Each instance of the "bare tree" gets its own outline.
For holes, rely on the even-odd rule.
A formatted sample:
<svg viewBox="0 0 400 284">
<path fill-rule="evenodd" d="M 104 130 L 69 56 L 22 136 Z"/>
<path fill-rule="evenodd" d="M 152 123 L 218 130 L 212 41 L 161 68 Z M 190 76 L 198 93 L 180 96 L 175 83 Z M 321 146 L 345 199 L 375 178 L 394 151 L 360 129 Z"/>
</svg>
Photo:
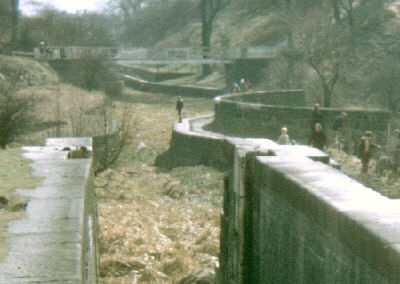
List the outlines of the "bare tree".
<svg viewBox="0 0 400 284">
<path fill-rule="evenodd" d="M 350 29 L 352 33 L 354 32 L 355 24 L 353 12 L 356 0 L 331 0 L 332 9 L 333 9 L 334 18 L 336 23 L 339 24 L 344 20 L 346 20 Z"/>
<path fill-rule="evenodd" d="M 103 171 L 116 162 L 127 143 L 129 137 L 133 127 L 132 122 L 132 117 L 126 108 L 118 119 L 112 118 L 110 111 L 110 107 L 112 103 L 110 99 L 106 97 L 99 111 L 99 118 L 103 124 L 103 135 L 97 136 L 94 137 L 94 154 L 95 164 L 94 169 L 96 174 Z"/>
<path fill-rule="evenodd" d="M 13 50 L 17 48 L 18 32 L 19 14 L 18 7 L 19 9 L 19 0 L 10 0 L 11 2 L 12 7 L 13 11 L 12 18 L 12 31 L 11 42 L 11 46 Z"/>
<path fill-rule="evenodd" d="M 18 13 L 19 0 L 2 0 L 0 3 L 0 32 L 1 36 L 0 39 L 0 43 L 5 51 L 9 52 L 16 48 L 17 45 L 18 27 L 19 11 Z"/>
<path fill-rule="evenodd" d="M 108 8 L 108 10 L 112 12 L 113 13 L 122 14 L 123 19 L 125 22 L 129 21 L 132 17 L 136 16 L 141 10 L 142 4 L 146 1 L 144 0 L 110 0 L 107 2 Z"/>
<path fill-rule="evenodd" d="M 201 45 L 204 54 L 204 58 L 206 58 L 211 48 L 211 38 L 213 27 L 214 22 L 218 12 L 224 8 L 231 0 L 200 0 L 201 18 L 202 27 L 201 40 Z M 207 64 L 203 64 L 203 76 L 209 75 L 211 72 L 210 66 Z"/>
<path fill-rule="evenodd" d="M 39 99 L 34 93 L 27 96 L 16 94 L 16 89 L 9 85 L 0 85 L 0 92 L 0 146 L 3 150 L 20 135 L 31 132 L 35 128 L 37 128 L 39 122 L 34 118 L 33 111 Z"/>
<path fill-rule="evenodd" d="M 346 57 L 348 53 L 348 43 L 349 37 L 348 28 L 342 25 L 336 25 L 332 24 L 330 16 L 331 10 L 324 5 L 323 1 L 310 3 L 313 1 L 296 1 L 284 0 L 273 5 L 277 11 L 271 24 L 278 28 L 287 37 L 287 47 L 282 53 L 288 62 L 287 79 L 287 87 L 293 86 L 293 71 L 295 62 L 301 60 L 308 64 L 315 72 L 320 80 L 323 92 L 324 104 L 327 107 L 331 106 L 333 90 L 339 79 L 340 73 L 346 61 Z"/>
<path fill-rule="evenodd" d="M 346 60 L 349 56 L 349 41 L 351 37 L 349 37 L 345 29 L 339 29 L 338 27 L 327 24 L 329 25 L 319 25 L 317 29 L 306 30 L 299 33 L 299 43 L 298 48 L 302 52 L 305 62 L 309 64 L 310 67 L 314 69 L 320 80 L 323 91 L 323 103 L 325 107 L 330 107 L 332 104 L 332 96 L 335 85 L 337 83 L 342 69 L 346 63 Z"/>
<path fill-rule="evenodd" d="M 368 79 L 366 86 L 369 96 L 367 99 L 373 99 L 374 94 L 378 104 L 379 103 L 386 107 L 394 114 L 398 113 L 400 108 L 400 92 L 399 94 L 400 83 L 399 79 L 400 73 L 400 49 L 398 43 L 400 40 L 399 24 L 394 23 L 393 27 L 394 32 L 385 34 L 379 37 L 371 38 L 370 49 L 368 53 L 363 55 L 365 59 L 363 69 L 365 75 Z"/>
</svg>

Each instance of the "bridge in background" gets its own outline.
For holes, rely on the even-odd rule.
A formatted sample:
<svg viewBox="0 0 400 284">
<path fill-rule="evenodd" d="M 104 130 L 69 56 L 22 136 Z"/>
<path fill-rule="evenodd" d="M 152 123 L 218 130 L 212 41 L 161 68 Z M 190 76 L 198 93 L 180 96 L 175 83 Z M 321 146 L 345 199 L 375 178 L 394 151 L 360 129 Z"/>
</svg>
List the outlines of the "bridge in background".
<svg viewBox="0 0 400 284">
<path fill-rule="evenodd" d="M 136 64 L 148 64 L 152 65 L 173 63 L 176 64 L 201 64 L 224 63 L 228 63 L 236 59 L 243 59 L 272 58 L 276 57 L 279 52 L 287 43 L 283 42 L 276 46 L 252 46 L 244 48 L 239 47 L 217 48 L 206 50 L 202 48 L 192 47 L 145 48 L 139 47 L 125 48 L 103 47 L 93 47 L 73 46 L 65 47 L 55 46 L 37 47 L 34 49 L 33 56 L 39 59 L 55 60 L 64 59 L 78 59 L 91 56 L 102 56 L 108 60 L 130 62 Z"/>
</svg>

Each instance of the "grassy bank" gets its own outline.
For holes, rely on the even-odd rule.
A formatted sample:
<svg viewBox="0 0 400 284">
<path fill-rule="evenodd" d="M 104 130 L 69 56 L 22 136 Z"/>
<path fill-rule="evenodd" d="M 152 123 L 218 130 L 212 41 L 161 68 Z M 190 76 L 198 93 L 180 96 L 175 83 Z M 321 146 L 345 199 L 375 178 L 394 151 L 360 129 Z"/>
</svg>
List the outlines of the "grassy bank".
<svg viewBox="0 0 400 284">
<path fill-rule="evenodd" d="M 120 105 L 128 106 L 134 116 L 134 125 L 128 145 L 122 154 L 117 165 L 100 174 L 96 179 L 100 227 L 101 283 L 173 283 L 189 273 L 205 267 L 212 267 L 216 263 L 219 250 L 219 218 L 222 206 L 222 173 L 214 169 L 202 166 L 177 168 L 167 171 L 154 166 L 154 159 L 169 148 L 172 122 L 177 119 L 175 104 L 177 98 L 164 95 L 127 91 Z M 213 100 L 189 98 L 184 100 L 184 116 L 212 113 Z"/>
<path fill-rule="evenodd" d="M 22 150 L 19 148 L 9 148 L 6 150 L 0 150 L 0 227 L 0 260 L 5 254 L 7 248 L 3 242 L 5 234 L 5 225 L 8 220 L 18 218 L 23 218 L 25 214 L 24 211 L 25 200 L 21 197 L 16 196 L 12 194 L 12 191 L 18 188 L 28 189 L 33 188 L 41 181 L 41 178 L 32 175 L 29 165 L 30 161 L 22 157 Z"/>
</svg>

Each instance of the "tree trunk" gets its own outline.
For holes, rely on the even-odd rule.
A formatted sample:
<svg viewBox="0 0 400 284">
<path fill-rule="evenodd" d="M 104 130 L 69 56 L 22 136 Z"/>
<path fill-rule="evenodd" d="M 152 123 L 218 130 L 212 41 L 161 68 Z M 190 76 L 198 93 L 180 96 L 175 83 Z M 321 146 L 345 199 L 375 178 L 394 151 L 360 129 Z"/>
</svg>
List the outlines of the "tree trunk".
<svg viewBox="0 0 400 284">
<path fill-rule="evenodd" d="M 19 4 L 19 0 L 11 0 L 12 8 L 13 6 L 12 24 L 12 28 L 11 45 L 11 49 L 14 50 L 17 48 L 18 32 L 18 22 L 19 14 L 18 10 Z"/>
<path fill-rule="evenodd" d="M 340 10 L 338 0 L 331 0 L 333 11 L 334 17 L 336 24 L 339 24 L 341 20 L 340 17 Z"/>
<path fill-rule="evenodd" d="M 294 50 L 293 35 L 291 31 L 288 37 L 288 48 L 289 52 L 287 60 L 288 64 L 287 68 L 286 81 L 286 88 L 290 89 L 291 88 L 293 87 L 294 67 L 294 63 L 293 52 Z"/>
<path fill-rule="evenodd" d="M 324 99 L 324 107 L 331 107 L 331 101 L 332 89 L 328 84 L 323 82 L 323 89 L 324 95 L 323 93 Z"/>
<path fill-rule="evenodd" d="M 388 88 L 386 91 L 386 100 L 388 108 L 390 112 L 395 113 L 396 111 L 397 102 L 395 98 L 396 94 L 396 90 L 392 88 Z"/>
<path fill-rule="evenodd" d="M 209 15 L 211 16 L 207 17 L 207 0 L 201 0 L 201 10 L 202 28 L 202 32 L 201 45 L 203 53 L 203 58 L 206 59 L 208 58 L 210 52 L 211 42 L 211 38 L 213 19 L 214 15 Z M 209 64 L 203 64 L 202 67 L 202 76 L 206 76 L 211 74 L 211 68 Z M 210 12 L 213 13 L 213 11 Z"/>
</svg>

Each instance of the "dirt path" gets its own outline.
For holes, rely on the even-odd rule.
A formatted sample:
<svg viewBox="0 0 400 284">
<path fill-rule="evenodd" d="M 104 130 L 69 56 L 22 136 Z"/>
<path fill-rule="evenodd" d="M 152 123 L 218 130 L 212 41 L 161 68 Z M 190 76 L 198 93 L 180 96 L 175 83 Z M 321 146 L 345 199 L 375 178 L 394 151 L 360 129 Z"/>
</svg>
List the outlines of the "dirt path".
<svg viewBox="0 0 400 284">
<path fill-rule="evenodd" d="M 172 121 L 177 119 L 174 97 L 155 94 L 148 94 L 129 91 L 124 100 L 123 104 L 129 104 L 135 118 L 136 130 L 132 132 L 132 137 L 120 160 L 116 166 L 100 174 L 95 181 L 97 195 L 99 199 L 99 211 L 101 266 L 101 283 L 173 283 L 190 273 L 205 267 L 212 267 L 216 264 L 219 250 L 219 218 L 222 206 L 222 173 L 214 169 L 202 166 L 177 168 L 167 172 L 153 166 L 156 156 L 168 149 L 170 138 Z M 213 100 L 201 99 L 185 99 L 184 116 L 212 113 Z"/>
</svg>

